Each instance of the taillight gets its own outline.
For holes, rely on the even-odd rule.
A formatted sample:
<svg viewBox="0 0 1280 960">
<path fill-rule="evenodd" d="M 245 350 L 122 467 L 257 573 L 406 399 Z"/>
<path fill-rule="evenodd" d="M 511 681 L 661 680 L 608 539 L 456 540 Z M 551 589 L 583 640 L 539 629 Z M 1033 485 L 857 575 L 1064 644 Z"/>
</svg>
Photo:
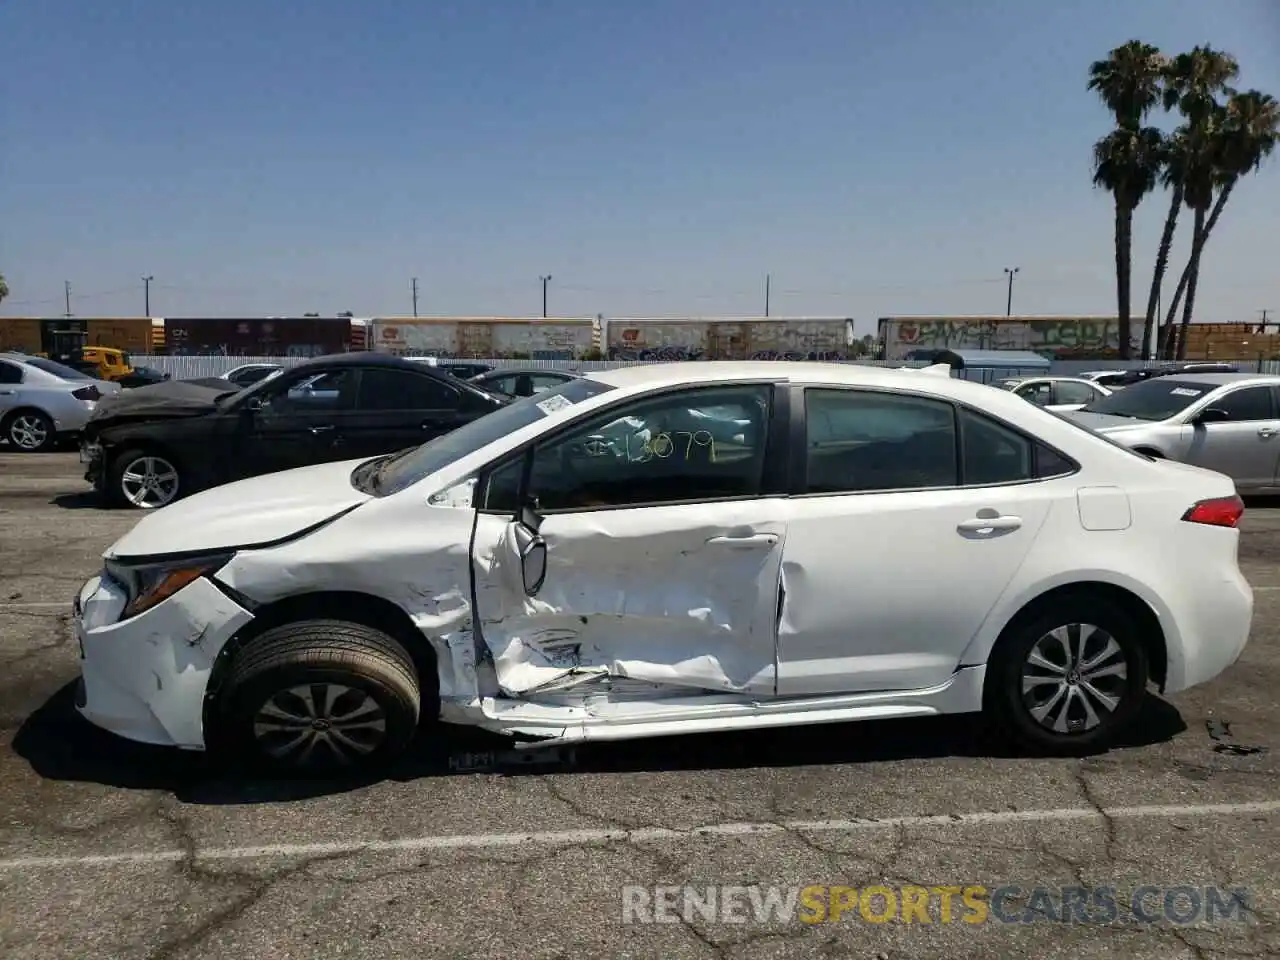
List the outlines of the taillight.
<svg viewBox="0 0 1280 960">
<path fill-rule="evenodd" d="M 1244 512 L 1244 504 L 1239 495 L 1203 500 L 1196 503 L 1185 512 L 1182 519 L 1189 522 L 1226 527 L 1236 527 Z"/>
<path fill-rule="evenodd" d="M 87 401 L 96 401 L 100 399 L 102 395 L 94 384 L 73 390 L 72 396 L 80 400 Z"/>
</svg>

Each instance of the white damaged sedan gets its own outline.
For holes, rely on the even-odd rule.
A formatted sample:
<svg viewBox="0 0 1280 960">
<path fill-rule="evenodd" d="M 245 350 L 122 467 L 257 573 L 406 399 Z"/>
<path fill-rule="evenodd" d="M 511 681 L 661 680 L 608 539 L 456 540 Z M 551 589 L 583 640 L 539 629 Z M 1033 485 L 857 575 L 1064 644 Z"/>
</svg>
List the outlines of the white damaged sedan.
<svg viewBox="0 0 1280 960">
<path fill-rule="evenodd" d="M 147 516 L 106 552 L 104 569 L 75 598 L 83 674 L 76 705 L 89 721 L 132 740 L 221 751 L 288 773 L 314 767 L 379 765 L 419 736 L 443 736 L 437 720 L 486 728 L 526 745 L 985 711 L 1030 749 L 1070 753 L 1104 746 L 1133 714 L 1150 683 L 1172 693 L 1212 679 L 1238 658 L 1249 634 L 1253 596 L 1236 563 L 1242 506 L 1228 477 L 1134 453 L 1002 390 L 931 374 L 822 363 L 703 362 L 648 365 L 593 374 L 519 401 L 419 447 L 378 459 L 319 465 L 242 481 L 200 493 Z"/>
</svg>

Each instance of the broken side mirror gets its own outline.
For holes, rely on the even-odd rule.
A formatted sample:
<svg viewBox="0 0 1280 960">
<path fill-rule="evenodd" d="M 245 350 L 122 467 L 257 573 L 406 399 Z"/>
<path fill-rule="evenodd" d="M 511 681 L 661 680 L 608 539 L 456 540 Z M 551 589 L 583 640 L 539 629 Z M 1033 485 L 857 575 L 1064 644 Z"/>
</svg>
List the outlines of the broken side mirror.
<svg viewBox="0 0 1280 960">
<path fill-rule="evenodd" d="M 521 520 L 514 525 L 515 546 L 520 560 L 523 586 L 526 595 L 531 597 L 536 595 L 542 587 L 546 574 L 547 548 L 544 540 L 536 531 Z"/>
</svg>

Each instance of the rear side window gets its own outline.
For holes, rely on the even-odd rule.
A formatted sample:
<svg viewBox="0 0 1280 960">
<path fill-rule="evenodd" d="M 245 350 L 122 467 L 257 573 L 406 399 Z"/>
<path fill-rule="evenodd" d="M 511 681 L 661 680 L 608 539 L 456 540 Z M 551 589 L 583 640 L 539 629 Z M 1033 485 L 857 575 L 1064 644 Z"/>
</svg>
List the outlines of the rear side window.
<svg viewBox="0 0 1280 960">
<path fill-rule="evenodd" d="M 954 408 L 949 403 L 921 397 L 866 391 L 811 389 L 805 391 L 807 467 L 806 493 L 835 493 L 880 490 L 921 489 L 955 486 L 958 482 L 958 462 Z"/>
<path fill-rule="evenodd" d="M 357 409 L 367 411 L 454 409 L 458 404 L 458 392 L 438 377 L 403 370 L 371 368 L 362 370 L 358 392 Z"/>
<path fill-rule="evenodd" d="M 1056 402 L 1063 404 L 1088 404 L 1101 395 L 1087 384 L 1064 381 L 1059 381 L 1056 385 Z"/>
<path fill-rule="evenodd" d="M 1079 466 L 1049 446 L 979 412 L 935 399 L 868 391 L 811 389 L 806 391 L 806 494 L 910 490 L 1016 483 L 1072 474 Z"/>
</svg>

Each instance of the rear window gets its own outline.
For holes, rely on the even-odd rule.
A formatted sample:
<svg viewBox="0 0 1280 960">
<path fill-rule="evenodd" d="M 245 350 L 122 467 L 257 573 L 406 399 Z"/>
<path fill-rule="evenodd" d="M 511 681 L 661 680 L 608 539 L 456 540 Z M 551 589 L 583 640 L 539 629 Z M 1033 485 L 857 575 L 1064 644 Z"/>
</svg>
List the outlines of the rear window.
<svg viewBox="0 0 1280 960">
<path fill-rule="evenodd" d="M 1082 409 L 1086 412 L 1155 422 L 1169 419 L 1218 388 L 1218 384 L 1198 382 L 1170 377 L 1156 377 L 1134 385 L 1116 393 L 1096 399 Z"/>
<path fill-rule="evenodd" d="M 88 381 L 95 379 L 71 367 L 41 357 L 26 357 L 23 362 L 52 375 L 65 380 Z"/>
</svg>

